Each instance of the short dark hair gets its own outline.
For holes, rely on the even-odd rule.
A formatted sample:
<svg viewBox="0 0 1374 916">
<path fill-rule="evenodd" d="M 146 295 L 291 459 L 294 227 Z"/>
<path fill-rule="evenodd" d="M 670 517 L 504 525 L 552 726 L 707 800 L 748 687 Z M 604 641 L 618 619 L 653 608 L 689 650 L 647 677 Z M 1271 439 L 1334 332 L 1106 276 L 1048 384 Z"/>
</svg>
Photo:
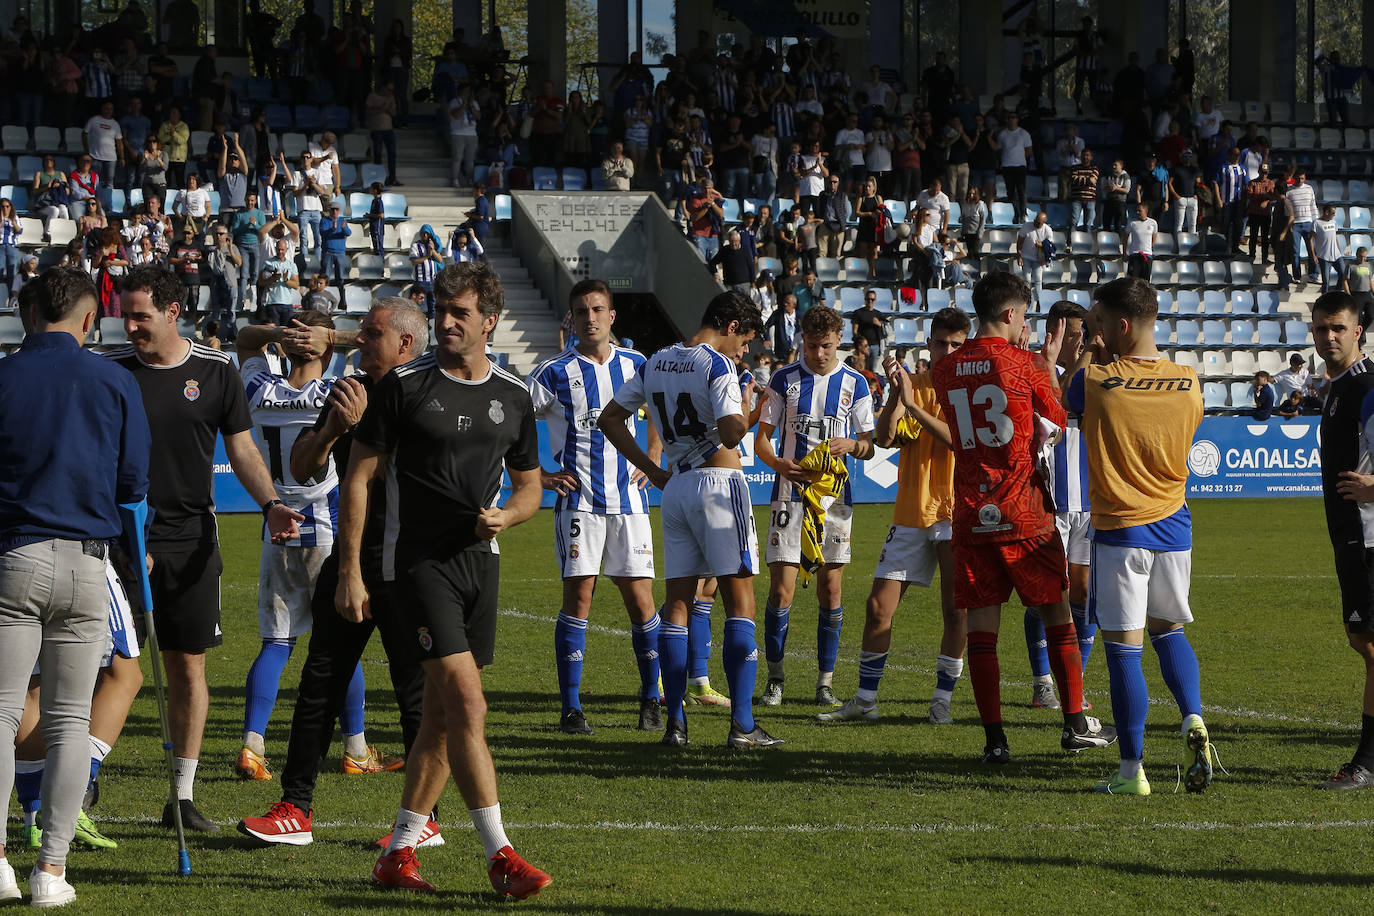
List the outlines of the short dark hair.
<svg viewBox="0 0 1374 916">
<path fill-rule="evenodd" d="M 803 317 L 801 323 L 801 329 L 803 336 L 819 335 L 827 335 L 831 333 L 843 333 L 843 320 L 839 312 L 827 306 L 821 305 L 815 305 Z"/>
<path fill-rule="evenodd" d="M 762 326 L 762 320 L 759 308 L 747 296 L 731 289 L 712 298 L 701 319 L 701 327 L 708 327 L 724 333 L 732 322 L 738 323 L 740 334 L 760 333 Z"/>
<path fill-rule="evenodd" d="M 119 282 L 120 293 L 125 293 L 142 291 L 149 294 L 155 307 L 162 312 L 166 312 L 173 303 L 181 303 L 185 311 L 187 296 L 187 289 L 171 270 L 152 265 L 146 265 L 131 268 Z"/>
<path fill-rule="evenodd" d="M 440 270 L 434 280 L 434 294 L 436 298 L 452 299 L 469 292 L 476 292 L 479 309 L 484 317 L 498 315 L 504 307 L 504 293 L 500 278 L 485 261 L 451 264 Z"/>
<path fill-rule="evenodd" d="M 1330 315 L 1345 311 L 1351 311 L 1359 321 L 1360 308 L 1353 296 L 1342 291 L 1333 290 L 1318 297 L 1312 304 L 1312 312 L 1314 316 L 1320 313 Z"/>
<path fill-rule="evenodd" d="M 78 269 L 67 267 L 52 267 L 42 273 L 36 281 L 25 285 L 23 291 L 35 286 L 34 297 L 29 306 L 34 318 L 50 324 L 64 321 L 72 317 L 85 298 L 90 296 L 92 305 L 96 305 L 97 293 L 95 284 L 87 273 Z M 21 300 L 21 309 L 26 305 Z"/>
<path fill-rule="evenodd" d="M 971 331 L 972 325 L 969 316 L 963 311 L 957 307 L 949 306 L 938 311 L 931 319 L 930 333 L 941 330 L 951 333 L 962 333 L 967 334 Z"/>
<path fill-rule="evenodd" d="M 1058 320 L 1076 320 L 1085 321 L 1088 315 L 1087 310 L 1078 304 L 1066 299 L 1062 299 L 1054 303 L 1047 316 L 1047 326 L 1053 326 Z"/>
<path fill-rule="evenodd" d="M 570 309 L 573 301 L 591 294 L 602 294 L 613 305 L 614 300 L 611 291 L 605 282 L 596 278 L 589 278 L 577 282 L 571 289 L 569 293 L 569 305 Z"/>
<path fill-rule="evenodd" d="M 975 284 L 972 297 L 975 311 L 980 321 L 989 321 L 996 320 L 1001 311 L 1005 308 L 1019 304 L 1031 305 L 1031 289 L 1019 276 L 1003 271 L 995 271 L 987 274 Z"/>
<path fill-rule="evenodd" d="M 1158 303 L 1155 291 L 1144 279 L 1137 277 L 1120 277 L 1096 288 L 1094 300 L 1106 311 L 1119 318 L 1124 317 L 1135 323 L 1155 320 L 1158 314 Z"/>
</svg>

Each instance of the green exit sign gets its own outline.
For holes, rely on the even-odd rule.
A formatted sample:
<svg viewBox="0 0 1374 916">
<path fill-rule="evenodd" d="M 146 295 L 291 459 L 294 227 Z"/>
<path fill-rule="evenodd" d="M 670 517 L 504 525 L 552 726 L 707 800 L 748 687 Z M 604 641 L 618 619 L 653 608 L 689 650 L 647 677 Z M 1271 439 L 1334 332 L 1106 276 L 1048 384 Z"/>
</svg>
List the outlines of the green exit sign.
<svg viewBox="0 0 1374 916">
<path fill-rule="evenodd" d="M 629 290 L 632 286 L 632 279 L 627 277 L 610 277 L 606 282 L 609 289 L 622 289 Z"/>
</svg>

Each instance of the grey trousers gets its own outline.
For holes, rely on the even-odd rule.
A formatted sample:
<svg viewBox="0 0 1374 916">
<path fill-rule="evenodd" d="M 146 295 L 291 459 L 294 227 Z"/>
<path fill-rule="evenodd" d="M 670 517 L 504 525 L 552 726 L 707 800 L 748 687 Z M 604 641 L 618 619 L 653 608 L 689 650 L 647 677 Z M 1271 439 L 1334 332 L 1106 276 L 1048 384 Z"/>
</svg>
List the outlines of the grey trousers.
<svg viewBox="0 0 1374 916">
<path fill-rule="evenodd" d="M 0 797 L 9 799 L 15 776 L 14 743 L 34 662 L 41 666 L 40 715 L 48 752 L 41 793 L 44 816 L 43 840 L 37 861 L 63 867 L 90 772 L 89 725 L 92 694 L 105 646 L 109 604 L 103 559 L 84 555 L 80 541 L 47 540 L 0 553 Z M 6 840 L 6 820 L 0 817 L 0 843 Z"/>
</svg>

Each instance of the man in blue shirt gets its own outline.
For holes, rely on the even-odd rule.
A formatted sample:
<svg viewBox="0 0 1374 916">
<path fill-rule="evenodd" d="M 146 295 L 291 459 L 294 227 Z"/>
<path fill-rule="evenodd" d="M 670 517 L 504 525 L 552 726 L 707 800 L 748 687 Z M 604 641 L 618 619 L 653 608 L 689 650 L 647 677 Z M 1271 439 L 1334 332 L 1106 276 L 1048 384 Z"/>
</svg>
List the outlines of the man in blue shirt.
<svg viewBox="0 0 1374 916">
<path fill-rule="evenodd" d="M 258 196 L 256 191 L 248 190 L 245 195 L 245 207 L 233 214 L 230 231 L 234 244 L 238 246 L 243 259 L 243 265 L 239 272 L 238 304 L 240 309 L 247 308 L 247 290 L 251 287 L 255 288 L 261 265 L 259 232 L 266 224 L 265 213 L 258 207 Z"/>
<path fill-rule="evenodd" d="M 332 277 L 338 291 L 340 303 L 344 301 L 344 279 L 349 275 L 350 265 L 346 250 L 346 240 L 351 234 L 351 229 L 341 214 L 339 204 L 331 204 L 327 209 L 329 216 L 320 222 L 320 233 L 323 243 L 323 251 L 321 259 L 321 272 Z"/>
<path fill-rule="evenodd" d="M 80 347 L 95 321 L 96 291 L 89 277 L 76 269 L 52 268 L 31 285 L 32 316 L 35 326 L 18 352 L 0 364 L 0 610 L 0 791 L 8 799 L 15 777 L 14 744 L 31 670 L 41 656 L 48 771 L 42 802 L 45 813 L 42 846 L 29 880 L 35 906 L 56 906 L 72 901 L 76 894 L 65 878 L 65 862 L 89 773 L 88 730 L 91 697 L 105 644 L 109 602 L 105 570 L 109 542 L 121 534 L 118 505 L 140 503 L 147 495 L 151 437 L 138 386 L 128 372 Z M 20 896 L 12 868 L 0 858 L 0 900 Z M 5 840 L 5 825 L 0 822 L 0 848 Z"/>
</svg>

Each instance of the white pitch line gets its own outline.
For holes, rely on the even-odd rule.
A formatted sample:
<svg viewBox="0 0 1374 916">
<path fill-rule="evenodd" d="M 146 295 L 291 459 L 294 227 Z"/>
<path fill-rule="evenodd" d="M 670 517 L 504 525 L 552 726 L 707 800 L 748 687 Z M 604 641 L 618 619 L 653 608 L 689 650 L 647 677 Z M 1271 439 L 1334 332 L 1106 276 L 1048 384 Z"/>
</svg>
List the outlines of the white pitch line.
<svg viewBox="0 0 1374 916">
<path fill-rule="evenodd" d="M 1121 830 L 1120 824 L 1065 823 L 1005 824 L 970 823 L 966 824 L 831 824 L 813 823 L 791 824 L 679 824 L 649 821 L 601 821 L 586 823 L 550 822 L 507 823 L 507 829 L 536 831 L 547 830 L 683 833 L 829 834 L 842 833 L 918 834 L 925 835 L 992 832 L 1007 833 L 1082 832 L 1101 830 Z M 1374 819 L 1322 821 L 1290 820 L 1238 823 L 1218 821 L 1180 822 L 1153 822 L 1129 825 L 1131 830 L 1182 831 L 1252 831 L 1285 829 L 1311 831 L 1338 829 L 1368 829 L 1374 826 Z M 389 830 L 392 824 L 357 820 L 315 820 L 311 828 Z M 98 818 L 99 824 L 161 825 L 160 817 L 111 816 Z M 445 825 L 448 829 L 466 830 L 469 824 Z"/>
<path fill-rule="evenodd" d="M 1351 721 L 1328 720 L 1302 716 L 1259 711 L 1240 707 L 1232 707 L 1204 704 L 1202 711 L 1237 718 L 1315 726 L 1344 731 L 1358 731 L 1357 725 Z M 499 613 L 510 617 L 556 625 L 556 618 L 503 607 Z M 934 669 L 916 665 L 907 665 L 889 662 L 884 670 L 932 676 L 936 673 Z M 630 636 L 630 631 L 589 622 L 587 630 L 625 638 Z M 1172 698 L 1150 697 L 1150 705 L 1171 708 L 1177 706 Z M 814 655 L 787 651 L 786 656 L 792 658 L 814 660 Z M 1000 682 L 1003 687 L 1027 686 L 1023 682 L 1004 679 Z M 1087 691 L 1084 695 L 1105 699 L 1109 696 L 1105 691 Z M 857 659 L 841 657 L 837 661 L 849 664 L 857 664 Z"/>
</svg>

